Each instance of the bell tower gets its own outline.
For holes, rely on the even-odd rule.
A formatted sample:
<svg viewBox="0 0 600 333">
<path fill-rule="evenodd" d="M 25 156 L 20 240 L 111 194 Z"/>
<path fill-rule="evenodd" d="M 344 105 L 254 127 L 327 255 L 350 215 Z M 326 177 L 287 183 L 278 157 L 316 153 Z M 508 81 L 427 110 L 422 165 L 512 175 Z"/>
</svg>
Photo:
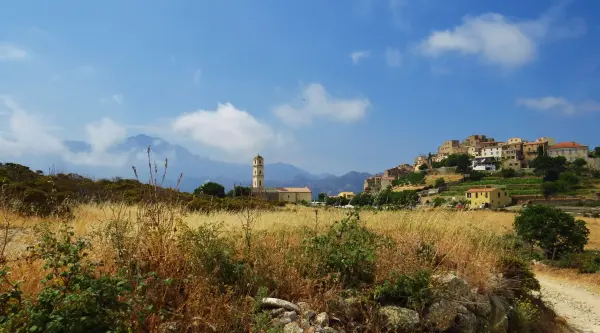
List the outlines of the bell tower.
<svg viewBox="0 0 600 333">
<path fill-rule="evenodd" d="M 264 187 L 264 161 L 263 157 L 258 154 L 254 157 L 253 162 L 252 188 L 256 190 L 262 190 Z"/>
</svg>

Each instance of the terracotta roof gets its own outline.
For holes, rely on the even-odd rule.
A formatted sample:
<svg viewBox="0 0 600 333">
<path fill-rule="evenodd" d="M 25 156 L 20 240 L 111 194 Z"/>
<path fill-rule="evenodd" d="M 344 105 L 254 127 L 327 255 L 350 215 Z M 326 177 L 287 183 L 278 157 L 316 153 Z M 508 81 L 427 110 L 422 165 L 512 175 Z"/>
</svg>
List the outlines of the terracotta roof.
<svg viewBox="0 0 600 333">
<path fill-rule="evenodd" d="M 465 192 L 470 193 L 488 192 L 491 192 L 498 189 L 499 191 L 499 188 L 472 188 Z"/>
<path fill-rule="evenodd" d="M 382 180 L 394 180 L 397 178 L 393 177 L 381 177 Z"/>
<path fill-rule="evenodd" d="M 551 149 L 554 148 L 577 148 L 588 147 L 575 142 L 560 142 L 562 143 L 558 143 L 550 147 Z"/>
<path fill-rule="evenodd" d="M 312 193 L 312 192 L 308 187 L 298 188 L 293 188 L 289 187 L 289 188 L 282 187 L 278 187 L 276 188 L 278 192 L 284 192 L 303 193 Z"/>
</svg>

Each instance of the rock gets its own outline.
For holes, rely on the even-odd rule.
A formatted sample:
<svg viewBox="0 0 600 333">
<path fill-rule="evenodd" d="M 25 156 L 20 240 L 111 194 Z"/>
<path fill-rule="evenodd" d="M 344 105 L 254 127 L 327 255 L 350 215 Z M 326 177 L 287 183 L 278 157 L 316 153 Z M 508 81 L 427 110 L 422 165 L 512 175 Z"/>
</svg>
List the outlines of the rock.
<svg viewBox="0 0 600 333">
<path fill-rule="evenodd" d="M 305 330 L 311 327 L 311 325 L 309 321 L 305 319 L 301 319 L 300 322 L 300 327 Z"/>
<path fill-rule="evenodd" d="M 283 329 L 283 333 L 303 333 L 304 331 L 296 322 L 292 322 L 285 325 Z"/>
<path fill-rule="evenodd" d="M 297 304 L 302 314 L 310 310 L 310 305 L 308 303 L 304 302 L 298 302 Z"/>
<path fill-rule="evenodd" d="M 315 324 L 320 326 L 325 327 L 329 325 L 329 317 L 327 313 L 323 312 L 317 315 L 314 322 L 315 322 Z"/>
<path fill-rule="evenodd" d="M 441 331 L 445 331 L 454 325 L 454 321 L 457 315 L 458 311 L 457 312 L 458 303 L 446 299 L 442 299 L 442 300 L 435 303 L 430 306 L 428 315 L 427 316 L 427 324 Z"/>
<path fill-rule="evenodd" d="M 283 308 L 280 308 L 272 310 L 270 314 L 271 314 L 272 317 L 278 317 L 284 313 L 285 311 L 285 309 Z"/>
<path fill-rule="evenodd" d="M 466 304 L 467 309 L 481 317 L 488 318 L 491 312 L 490 298 L 487 295 L 473 294 L 469 303 L 468 301 Z"/>
<path fill-rule="evenodd" d="M 420 322 L 420 318 L 418 313 L 412 310 L 395 306 L 385 306 L 379 309 L 379 314 L 385 322 L 388 327 L 393 330 L 413 330 L 418 327 Z"/>
<path fill-rule="evenodd" d="M 455 326 L 460 332 L 469 333 L 477 333 L 477 318 L 475 314 L 469 311 L 466 307 L 462 305 L 458 305 L 457 310 L 456 322 Z"/>
<path fill-rule="evenodd" d="M 296 321 L 298 318 L 298 314 L 294 311 L 287 311 L 289 312 L 285 312 L 281 315 L 280 319 L 285 320 L 289 319 L 290 321 L 291 322 Z"/>
<path fill-rule="evenodd" d="M 439 284 L 446 293 L 456 296 L 458 298 L 468 298 L 471 294 L 471 289 L 468 284 L 465 280 L 451 273 L 440 275 L 435 275 L 431 278 Z"/>
<path fill-rule="evenodd" d="M 345 319 L 352 321 L 356 321 L 360 320 L 363 316 L 362 301 L 356 297 L 346 298 L 347 299 L 339 298 L 333 299 L 327 302 L 327 311 Z"/>
<path fill-rule="evenodd" d="M 339 332 L 335 329 L 331 327 L 324 327 L 322 330 L 323 333 L 337 333 Z"/>
<path fill-rule="evenodd" d="M 158 328 L 158 332 L 163 333 L 171 333 L 180 332 L 180 330 L 177 322 L 166 322 L 161 324 L 160 324 Z"/>
<path fill-rule="evenodd" d="M 511 309 L 507 301 L 500 297 L 495 295 L 492 295 L 489 297 L 491 305 L 490 325 L 493 333 L 506 333 L 508 329 L 509 319 L 508 320 L 509 313 Z"/>
<path fill-rule="evenodd" d="M 281 299 L 273 298 L 263 298 L 261 301 L 261 307 L 264 308 L 283 308 L 289 311 L 295 311 L 296 313 L 300 313 L 300 309 L 299 306 L 293 303 Z"/>
<path fill-rule="evenodd" d="M 304 312 L 304 319 L 312 323 L 316 316 L 316 313 L 314 311 L 310 310 Z"/>
</svg>

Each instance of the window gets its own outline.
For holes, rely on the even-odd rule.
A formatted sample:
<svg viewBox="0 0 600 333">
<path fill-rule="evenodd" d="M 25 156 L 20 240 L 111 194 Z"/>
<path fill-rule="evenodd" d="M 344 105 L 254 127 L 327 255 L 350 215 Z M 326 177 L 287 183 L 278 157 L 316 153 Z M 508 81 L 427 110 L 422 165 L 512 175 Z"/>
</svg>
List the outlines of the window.
<svg viewBox="0 0 600 333">
<path fill-rule="evenodd" d="M 259 186 L 262 186 L 262 182 L 260 180 L 259 182 Z"/>
<path fill-rule="evenodd" d="M 478 198 L 478 193 L 475 193 L 475 198 Z"/>
<path fill-rule="evenodd" d="M 488 193 L 486 191 L 485 196 L 487 199 L 488 197 Z"/>
<path fill-rule="evenodd" d="M 259 170 L 259 175 L 262 175 L 262 170 Z"/>
<path fill-rule="evenodd" d="M 467 198 L 471 198 L 471 193 L 467 193 Z"/>
<path fill-rule="evenodd" d="M 499 191 L 498 193 L 498 198 L 502 197 L 501 196 L 501 193 Z"/>
</svg>

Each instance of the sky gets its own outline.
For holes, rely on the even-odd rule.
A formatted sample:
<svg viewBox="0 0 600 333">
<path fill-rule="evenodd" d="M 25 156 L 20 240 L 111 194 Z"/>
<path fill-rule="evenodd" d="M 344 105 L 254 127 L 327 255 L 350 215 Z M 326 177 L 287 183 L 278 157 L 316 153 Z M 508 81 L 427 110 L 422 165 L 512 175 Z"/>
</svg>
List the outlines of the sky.
<svg viewBox="0 0 600 333">
<path fill-rule="evenodd" d="M 484 134 L 502 141 L 515 136 L 530 140 L 543 136 L 600 147 L 600 4 L 597 0 L 495 1 L 465 0 L 358 0 L 336 1 L 309 0 L 133 1 L 0 1 L 0 160 L 19 160 L 29 155 L 60 155 L 73 164 L 117 163 L 107 151 L 125 137 L 144 133 L 184 146 L 194 153 L 219 160 L 247 163 L 258 152 L 269 162 L 286 162 L 316 173 L 375 172 L 411 161 L 418 153 L 435 152 L 443 140 L 462 139 L 472 134 Z M 93 151 L 85 157 L 68 152 L 62 140 L 84 140 L 92 143 Z"/>
</svg>

